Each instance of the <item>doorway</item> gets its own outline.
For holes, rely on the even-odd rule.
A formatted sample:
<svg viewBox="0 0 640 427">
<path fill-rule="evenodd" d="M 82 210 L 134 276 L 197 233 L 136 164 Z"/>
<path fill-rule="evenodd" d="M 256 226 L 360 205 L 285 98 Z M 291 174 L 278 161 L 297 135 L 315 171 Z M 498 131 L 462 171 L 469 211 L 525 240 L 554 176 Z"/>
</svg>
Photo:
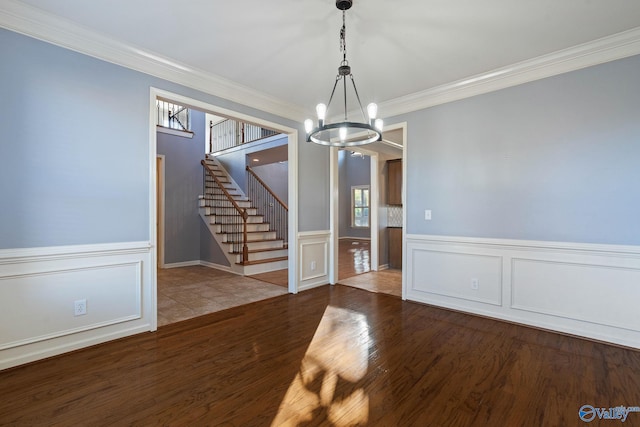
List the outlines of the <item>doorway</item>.
<svg viewBox="0 0 640 427">
<path fill-rule="evenodd" d="M 338 280 L 342 280 L 377 269 L 377 263 L 373 260 L 373 251 L 378 246 L 372 243 L 372 236 L 376 226 L 372 217 L 372 195 L 377 192 L 377 187 L 371 178 L 376 174 L 372 170 L 372 166 L 376 160 L 375 152 L 372 156 L 355 147 L 351 149 L 338 149 L 338 225 L 337 230 L 338 244 L 338 253 L 337 260 Z"/>
<path fill-rule="evenodd" d="M 150 237 L 151 245 L 156 249 L 152 251 L 152 310 L 155 314 L 152 330 L 156 330 L 158 323 L 158 267 L 165 264 L 165 249 L 163 233 L 160 229 L 160 221 L 164 221 L 165 213 L 161 208 L 163 195 L 168 189 L 163 178 L 165 162 L 158 159 L 157 150 L 156 111 L 156 99 L 171 101 L 195 110 L 258 125 L 262 127 L 273 129 L 287 136 L 287 146 L 289 162 L 288 179 L 289 218 L 288 229 L 289 240 L 288 255 L 288 263 L 289 267 L 287 292 L 294 293 L 298 292 L 297 273 L 297 253 L 296 249 L 298 244 L 297 231 L 297 196 L 298 192 L 297 183 L 297 130 L 275 123 L 224 108 L 198 100 L 151 87 L 150 94 L 150 124 L 149 128 L 150 140 L 149 150 L 150 156 Z"/>
<path fill-rule="evenodd" d="M 339 148 L 332 148 L 330 167 L 331 194 L 330 221 L 331 238 L 330 249 L 330 284 L 347 284 L 378 292 L 390 293 L 396 295 L 404 295 L 404 270 L 388 270 L 388 232 L 387 228 L 388 216 L 386 175 L 387 171 L 386 160 L 404 158 L 406 135 L 406 122 L 387 127 L 383 133 L 383 141 L 370 144 L 363 146 L 350 148 L 370 158 L 371 183 L 370 200 L 370 213 L 371 219 L 370 238 L 371 272 L 343 280 L 340 276 L 340 204 L 345 199 L 339 195 L 346 189 L 340 181 Z M 406 173 L 403 167 L 403 181 L 402 192 L 404 200 Z M 405 210 L 400 208 L 401 224 L 405 222 Z M 405 233 L 402 226 L 403 243 Z M 357 286 L 355 282 L 360 282 Z"/>
</svg>

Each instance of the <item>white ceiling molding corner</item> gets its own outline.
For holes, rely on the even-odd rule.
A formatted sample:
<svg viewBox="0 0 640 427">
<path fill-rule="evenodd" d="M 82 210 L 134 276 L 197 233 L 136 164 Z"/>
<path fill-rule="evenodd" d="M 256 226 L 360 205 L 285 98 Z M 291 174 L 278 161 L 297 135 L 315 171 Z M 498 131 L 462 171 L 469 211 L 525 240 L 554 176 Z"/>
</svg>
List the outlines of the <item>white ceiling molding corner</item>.
<svg viewBox="0 0 640 427">
<path fill-rule="evenodd" d="M 0 15 L 0 26 L 25 35 L 188 87 L 253 108 L 301 123 L 312 110 L 312 106 L 306 108 L 237 83 L 214 74 L 179 63 L 172 60 L 101 35 L 90 28 L 77 24 L 16 0 L 1 0 Z M 381 117 L 387 118 L 541 79 L 622 58 L 640 54 L 640 26 L 632 29 L 586 43 L 435 87 L 378 103 Z"/>
<path fill-rule="evenodd" d="M 450 83 L 380 103 L 379 107 L 380 115 L 384 117 L 391 117 L 474 96 L 577 70 L 588 67 L 640 54 L 640 26 L 636 28 L 566 49 L 514 64 Z"/>
<path fill-rule="evenodd" d="M 180 64 L 174 61 L 117 41 L 74 23 L 60 18 L 26 4 L 10 0 L 4 0 L 0 13 L 0 27 L 112 63 L 182 85 L 263 111 L 296 121 L 303 122 L 305 115 L 304 110 L 292 104 L 218 76 Z"/>
</svg>

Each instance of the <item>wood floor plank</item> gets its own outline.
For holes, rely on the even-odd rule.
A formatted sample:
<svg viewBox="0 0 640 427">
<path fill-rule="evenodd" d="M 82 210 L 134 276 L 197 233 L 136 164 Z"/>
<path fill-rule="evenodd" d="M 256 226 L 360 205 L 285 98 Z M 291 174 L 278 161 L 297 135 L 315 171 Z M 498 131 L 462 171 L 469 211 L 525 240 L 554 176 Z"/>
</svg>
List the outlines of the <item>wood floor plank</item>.
<svg viewBox="0 0 640 427">
<path fill-rule="evenodd" d="M 282 425 L 289 426 L 584 426 L 577 413 L 584 403 L 602 407 L 640 406 L 640 352 L 405 301 L 386 295 L 338 285 L 317 288 L 294 295 L 285 295 L 165 326 L 154 333 L 142 334 L 0 372 L 0 426 L 61 425 L 117 426 L 121 425 L 258 426 Z M 624 426 L 640 425 L 640 413 L 630 413 Z M 596 420 L 588 425 L 612 425 L 613 421 Z"/>
</svg>

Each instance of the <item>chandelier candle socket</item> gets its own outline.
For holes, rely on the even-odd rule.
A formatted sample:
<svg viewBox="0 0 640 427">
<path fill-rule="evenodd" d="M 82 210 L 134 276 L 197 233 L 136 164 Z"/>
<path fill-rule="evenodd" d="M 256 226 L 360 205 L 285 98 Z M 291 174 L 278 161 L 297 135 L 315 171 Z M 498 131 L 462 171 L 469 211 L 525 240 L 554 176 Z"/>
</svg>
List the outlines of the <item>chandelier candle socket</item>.
<svg viewBox="0 0 640 427">
<path fill-rule="evenodd" d="M 346 55 L 346 12 L 353 4 L 353 0 L 336 0 L 336 7 L 342 11 L 343 24 L 340 33 L 340 45 L 343 55 L 328 103 L 326 105 L 321 103 L 316 106 L 317 124 L 314 128 L 314 120 L 308 119 L 304 122 L 307 142 L 312 142 L 323 145 L 341 147 L 358 146 L 382 140 L 383 121 L 377 117 L 378 106 L 374 103 L 367 104 L 367 115 L 366 117 Z M 338 85 L 341 80 L 344 99 L 344 121 L 336 123 L 327 123 L 326 118 Z M 349 121 L 347 114 L 347 76 L 351 81 L 356 100 L 363 117 L 363 122 Z"/>
</svg>

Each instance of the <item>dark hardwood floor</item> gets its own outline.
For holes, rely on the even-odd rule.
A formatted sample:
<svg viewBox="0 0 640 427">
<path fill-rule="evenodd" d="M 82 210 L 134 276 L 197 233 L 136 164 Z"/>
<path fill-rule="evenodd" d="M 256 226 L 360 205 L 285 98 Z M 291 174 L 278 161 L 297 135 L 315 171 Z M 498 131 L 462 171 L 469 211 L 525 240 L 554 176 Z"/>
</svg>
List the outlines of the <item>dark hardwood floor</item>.
<svg viewBox="0 0 640 427">
<path fill-rule="evenodd" d="M 289 294 L 162 327 L 158 332 L 138 335 L 16 368 L 0 372 L 0 425 L 21 426 L 112 426 L 149 425 L 210 426 L 583 426 L 577 411 L 586 403 L 597 407 L 640 406 L 640 352 L 418 304 L 381 294 L 338 285 L 325 286 L 293 295 Z M 629 413 L 625 426 L 640 425 L 640 413 Z M 620 420 L 596 420 L 588 425 L 619 426 Z"/>
<path fill-rule="evenodd" d="M 371 271 L 370 258 L 370 241 L 358 239 L 340 239 L 338 245 L 338 279 L 341 280 L 361 274 Z"/>
<path fill-rule="evenodd" d="M 338 247 L 338 279 L 342 280 L 366 273 L 371 271 L 370 258 L 370 241 L 363 239 L 340 239 Z M 284 269 L 275 271 L 253 275 L 248 277 L 285 287 L 288 287 L 288 269 Z M 400 288 L 400 284 L 398 284 L 398 289 Z"/>
</svg>

